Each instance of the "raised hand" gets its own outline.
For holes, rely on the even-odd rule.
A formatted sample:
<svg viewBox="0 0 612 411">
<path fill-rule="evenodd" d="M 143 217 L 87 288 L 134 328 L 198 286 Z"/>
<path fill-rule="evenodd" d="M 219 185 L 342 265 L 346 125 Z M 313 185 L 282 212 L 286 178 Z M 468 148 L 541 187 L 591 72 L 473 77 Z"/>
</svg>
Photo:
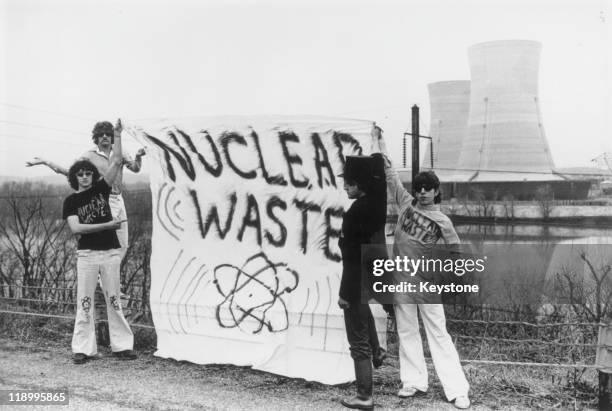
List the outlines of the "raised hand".
<svg viewBox="0 0 612 411">
<path fill-rule="evenodd" d="M 374 125 L 371 132 L 371 136 L 375 139 L 381 139 L 382 137 L 382 129 L 376 125 Z"/>
<path fill-rule="evenodd" d="M 123 130 L 123 128 L 122 123 L 120 118 L 119 118 L 116 123 L 115 127 L 114 128 L 115 135 L 120 135 Z"/>
</svg>

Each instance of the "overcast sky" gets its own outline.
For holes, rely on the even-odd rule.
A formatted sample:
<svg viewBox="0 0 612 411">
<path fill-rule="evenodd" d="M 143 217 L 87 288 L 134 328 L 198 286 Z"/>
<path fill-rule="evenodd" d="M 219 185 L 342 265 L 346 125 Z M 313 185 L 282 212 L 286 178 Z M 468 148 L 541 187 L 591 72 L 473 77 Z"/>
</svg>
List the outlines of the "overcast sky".
<svg viewBox="0 0 612 411">
<path fill-rule="evenodd" d="M 309 0 L 143 1 L 46 1 L 0 0 L 0 76 L 0 175 L 34 176 L 49 173 L 44 168 L 24 168 L 25 160 L 39 154 L 67 166 L 79 154 L 91 146 L 90 131 L 96 120 L 123 118 L 133 120 L 145 118 L 229 114 L 315 114 L 374 120 L 383 126 L 397 165 L 400 161 L 402 133 L 410 128 L 410 107 L 417 103 L 422 109 L 421 133 L 429 132 L 428 82 L 470 79 L 467 48 L 478 42 L 511 39 L 535 40 L 542 43 L 539 87 L 544 127 L 557 167 L 593 165 L 590 160 L 605 151 L 612 151 L 611 67 L 608 59 L 612 45 L 610 22 L 611 0 L 460 1 L 456 0 L 390 1 Z M 128 151 L 136 151 L 137 143 L 126 137 Z"/>
</svg>

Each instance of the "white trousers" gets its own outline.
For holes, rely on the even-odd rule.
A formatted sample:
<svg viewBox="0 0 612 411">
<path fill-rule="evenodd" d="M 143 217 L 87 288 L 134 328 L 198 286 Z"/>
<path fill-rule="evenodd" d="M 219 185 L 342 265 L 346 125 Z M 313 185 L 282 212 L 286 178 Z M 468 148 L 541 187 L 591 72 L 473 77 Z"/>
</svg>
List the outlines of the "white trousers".
<svg viewBox="0 0 612 411">
<path fill-rule="evenodd" d="M 121 224 L 120 228 L 116 230 L 116 232 L 121 248 L 121 259 L 124 258 L 127 251 L 128 243 L 128 228 L 127 215 L 123 198 L 121 194 L 111 194 L 109 197 L 109 204 L 111 211 L 112 217 L 119 219 L 125 219 L 126 221 Z"/>
<path fill-rule="evenodd" d="M 428 373 L 423 351 L 422 341 L 418 321 L 417 307 L 420 312 L 435 369 L 443 388 L 447 400 L 451 401 L 460 396 L 466 396 L 469 390 L 469 386 L 462 369 L 456 349 L 446 327 L 444 308 L 442 304 L 396 304 L 395 308 L 396 320 L 399 343 L 400 377 L 404 387 L 412 387 L 422 391 L 428 391 Z"/>
<path fill-rule="evenodd" d="M 72 342 L 72 352 L 81 353 L 91 356 L 97 354 L 94 317 L 94 295 L 99 275 L 103 286 L 104 294 L 107 310 L 111 348 L 113 352 L 133 349 L 133 334 L 123 314 L 120 299 L 120 285 L 119 276 L 120 258 L 119 249 L 98 251 L 94 250 L 79 250 L 77 254 L 77 304 L 75 324 Z"/>
</svg>

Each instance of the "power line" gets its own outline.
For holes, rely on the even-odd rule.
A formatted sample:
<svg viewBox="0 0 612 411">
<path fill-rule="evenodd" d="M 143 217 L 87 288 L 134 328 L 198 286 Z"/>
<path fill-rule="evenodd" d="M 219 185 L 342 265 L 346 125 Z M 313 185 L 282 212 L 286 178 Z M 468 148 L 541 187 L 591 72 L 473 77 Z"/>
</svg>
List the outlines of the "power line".
<svg viewBox="0 0 612 411">
<path fill-rule="evenodd" d="M 48 143 L 60 144 L 64 145 L 65 144 L 77 146 L 82 146 L 82 144 L 64 140 L 46 139 L 39 138 L 35 137 L 25 136 L 20 135 L 8 134 L 1 133 L 0 136 L 21 140 L 33 140 Z"/>
<path fill-rule="evenodd" d="M 87 134 L 86 133 L 78 131 L 64 129 L 49 127 L 41 125 L 30 124 L 26 123 L 19 122 L 7 120 L 0 120 L 1 124 L 2 123 L 17 125 L 27 127 L 38 128 L 50 130 L 63 132 L 81 135 Z"/>
<path fill-rule="evenodd" d="M 370 111 L 383 110 L 399 108 L 406 108 L 406 112 L 409 113 L 410 109 L 405 103 L 401 103 L 403 104 L 398 104 L 382 106 L 377 106 L 366 108 L 362 108 L 345 111 L 335 114 L 340 116 L 355 113 Z"/>
<path fill-rule="evenodd" d="M 501 173 L 507 173 L 533 175 L 533 174 L 540 175 L 545 174 L 569 176 L 581 176 L 604 177 L 609 177 L 610 173 L 591 173 L 569 172 L 563 172 L 555 171 L 548 173 L 544 171 L 509 170 L 483 169 L 453 168 L 435 167 L 432 170 L 451 171 L 480 172 Z M 82 147 L 82 144 L 64 140 L 49 140 L 33 137 L 1 133 L 0 136 L 17 139 L 34 140 L 49 143 L 67 144 Z"/>
<path fill-rule="evenodd" d="M 0 102 L 0 105 L 13 108 L 30 111 L 38 112 L 55 115 L 70 118 L 80 119 L 81 120 L 96 121 L 96 119 L 88 117 L 78 116 L 80 115 L 69 114 L 58 112 L 48 110 L 40 109 L 19 105 L 7 103 Z"/>
<path fill-rule="evenodd" d="M 608 177 L 610 174 L 602 173 L 590 173 L 568 172 L 558 172 L 554 171 L 550 173 L 543 171 L 508 170 L 482 169 L 462 169 L 454 168 L 434 167 L 433 170 L 454 171 L 477 172 L 502 173 L 525 174 L 527 175 L 540 174 L 553 174 L 571 176 L 583 176 L 588 175 L 594 177 Z M 71 133 L 75 134 L 84 135 L 85 133 L 72 130 L 62 129 L 40 125 L 36 125 L 6 120 L 0 120 L 0 122 L 10 124 L 51 130 Z M 81 144 L 65 140 L 47 140 L 34 137 L 24 136 L 20 136 L 12 134 L 0 134 L 8 138 L 38 140 L 36 141 L 66 144 L 77 146 L 81 146 Z M 603 156 L 600 156 L 592 161 L 594 161 Z"/>
</svg>

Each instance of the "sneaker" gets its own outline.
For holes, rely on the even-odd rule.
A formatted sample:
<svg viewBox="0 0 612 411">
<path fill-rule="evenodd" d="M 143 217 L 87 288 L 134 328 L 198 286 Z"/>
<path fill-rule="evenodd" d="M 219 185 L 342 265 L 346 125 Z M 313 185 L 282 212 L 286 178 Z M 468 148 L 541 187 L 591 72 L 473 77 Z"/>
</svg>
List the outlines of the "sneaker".
<svg viewBox="0 0 612 411">
<path fill-rule="evenodd" d="M 86 355 L 82 353 L 74 353 L 72 356 L 72 360 L 74 364 L 82 364 L 88 361 L 89 357 Z"/>
<path fill-rule="evenodd" d="M 471 404 L 468 396 L 458 396 L 454 401 L 454 406 L 459 409 L 465 409 L 469 408 Z"/>
<path fill-rule="evenodd" d="M 124 351 L 113 352 L 113 356 L 123 360 L 133 360 L 137 358 L 137 354 L 132 350 L 122 350 Z"/>
<path fill-rule="evenodd" d="M 383 348 L 379 347 L 380 348 L 376 349 L 372 358 L 372 361 L 374 368 L 378 368 L 382 366 L 384 361 L 387 357 L 387 353 L 386 352 Z"/>
<path fill-rule="evenodd" d="M 403 398 L 407 398 L 415 396 L 415 395 L 424 394 L 424 392 L 417 389 L 413 387 L 402 387 L 398 392 L 398 397 Z"/>
</svg>

